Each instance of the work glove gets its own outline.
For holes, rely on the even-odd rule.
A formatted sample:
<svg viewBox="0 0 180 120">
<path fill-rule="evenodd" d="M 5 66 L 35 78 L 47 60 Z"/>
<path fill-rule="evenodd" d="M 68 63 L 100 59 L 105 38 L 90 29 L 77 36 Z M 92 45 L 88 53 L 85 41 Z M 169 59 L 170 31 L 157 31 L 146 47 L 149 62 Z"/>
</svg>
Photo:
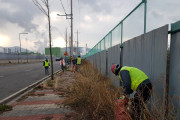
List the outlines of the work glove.
<svg viewBox="0 0 180 120">
<path fill-rule="evenodd" d="M 125 99 L 125 96 L 121 96 L 117 99 Z"/>
</svg>

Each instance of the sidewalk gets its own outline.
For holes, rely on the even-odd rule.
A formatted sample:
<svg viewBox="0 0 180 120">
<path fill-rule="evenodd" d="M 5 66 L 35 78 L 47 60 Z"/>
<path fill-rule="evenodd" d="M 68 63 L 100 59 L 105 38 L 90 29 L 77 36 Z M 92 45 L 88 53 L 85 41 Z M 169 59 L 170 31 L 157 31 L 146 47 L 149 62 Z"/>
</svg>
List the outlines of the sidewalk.
<svg viewBox="0 0 180 120">
<path fill-rule="evenodd" d="M 60 88 L 58 91 L 56 91 L 52 89 L 39 89 L 35 90 L 26 97 L 20 99 L 23 99 L 18 102 L 17 101 L 11 104 L 13 107 L 11 111 L 3 112 L 5 113 L 0 114 L 0 120 L 73 120 L 72 116 L 70 115 L 74 112 L 73 111 L 66 107 L 64 107 L 62 103 L 65 97 L 64 96 L 63 88 L 67 87 L 73 80 L 74 82 L 74 73 L 68 72 L 64 72 L 61 76 L 57 76 L 59 77 L 66 80 L 59 84 Z"/>
</svg>

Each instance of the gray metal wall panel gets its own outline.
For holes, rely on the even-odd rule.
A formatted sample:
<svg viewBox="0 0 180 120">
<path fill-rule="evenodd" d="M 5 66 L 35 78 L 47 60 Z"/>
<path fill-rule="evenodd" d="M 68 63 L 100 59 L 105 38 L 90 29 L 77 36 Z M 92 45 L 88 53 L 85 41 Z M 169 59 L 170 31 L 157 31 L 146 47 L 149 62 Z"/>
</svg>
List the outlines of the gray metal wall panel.
<svg viewBox="0 0 180 120">
<path fill-rule="evenodd" d="M 93 66 L 93 56 L 90 56 L 90 62 Z"/>
<path fill-rule="evenodd" d="M 100 53 L 97 53 L 94 55 L 95 59 L 95 67 L 100 73 L 101 69 L 100 71 L 101 67 L 100 69 L 101 65 L 100 62 L 101 64 Z"/>
<path fill-rule="evenodd" d="M 111 68 L 112 64 L 120 64 L 120 45 L 119 44 L 115 46 L 108 49 L 108 76 L 111 77 L 112 81 L 115 86 L 119 86 L 120 82 L 119 84 L 119 78 L 116 76 L 111 72 Z"/>
<path fill-rule="evenodd" d="M 90 56 L 89 56 L 84 59 L 90 62 Z"/>
<path fill-rule="evenodd" d="M 89 56 L 86 58 L 92 65 L 93 63 L 93 58 L 92 60 L 93 56 Z"/>
<path fill-rule="evenodd" d="M 90 57 L 86 57 L 85 60 L 88 60 L 90 63 L 90 58 L 89 60 Z"/>
<path fill-rule="evenodd" d="M 94 60 L 93 58 L 94 62 L 94 68 L 97 69 L 97 63 L 98 65 L 97 61 L 98 63 L 97 58 L 97 54 L 92 55 L 94 56 Z"/>
<path fill-rule="evenodd" d="M 92 65 L 93 63 L 93 56 L 90 56 L 90 61 Z"/>
<path fill-rule="evenodd" d="M 140 36 L 125 42 L 123 45 L 123 66 L 128 65 L 126 66 L 131 66 L 136 67 L 140 69 L 146 73 L 149 77 L 152 82 L 154 90 L 153 91 L 153 97 L 155 98 L 157 97 L 161 99 L 161 101 L 164 100 L 165 92 L 166 71 L 166 66 L 167 56 L 166 58 L 167 53 L 167 49 L 168 31 L 168 25 L 162 27 Z"/>
<path fill-rule="evenodd" d="M 95 55 L 96 54 L 92 55 L 93 63 L 93 67 L 96 67 L 95 59 Z"/>
<path fill-rule="evenodd" d="M 101 69 L 101 73 L 102 75 L 106 75 L 106 50 L 100 52 L 100 56 L 101 62 L 100 63 Z"/>
<path fill-rule="evenodd" d="M 178 114 L 177 113 L 179 120 L 180 118 L 180 32 L 179 32 L 175 34 L 172 34 L 171 40 L 170 53 L 170 74 L 169 89 L 169 93 L 171 99 L 172 97 L 175 106 L 177 110 Z"/>
</svg>

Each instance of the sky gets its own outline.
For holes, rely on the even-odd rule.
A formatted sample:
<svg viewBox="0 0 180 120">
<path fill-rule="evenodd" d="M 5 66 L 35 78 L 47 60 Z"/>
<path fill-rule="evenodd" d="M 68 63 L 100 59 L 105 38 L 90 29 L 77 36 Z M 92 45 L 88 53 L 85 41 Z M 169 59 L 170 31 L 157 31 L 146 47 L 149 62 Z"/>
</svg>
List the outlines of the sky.
<svg viewBox="0 0 180 120">
<path fill-rule="evenodd" d="M 48 25 L 47 16 L 42 13 L 33 3 L 32 0 L 0 0 L 0 46 L 7 47 L 20 46 L 19 33 L 29 33 L 27 34 L 20 34 L 21 47 L 35 52 L 39 52 L 44 53 L 44 48 L 49 46 L 48 31 Z M 140 0 L 73 0 L 73 34 L 74 45 L 76 44 L 77 38 L 77 29 L 79 33 L 78 36 L 79 46 L 85 47 L 87 43 L 88 48 L 92 48 L 96 44 L 115 26 L 134 8 L 142 1 Z M 180 11 L 180 0 L 149 0 L 148 4 L 147 25 L 147 31 L 157 28 L 166 24 L 169 24 L 178 21 L 180 18 L 180 14 L 176 11 Z M 66 30 L 67 28 L 68 40 L 70 35 L 70 20 L 62 16 L 57 16 L 58 13 L 64 15 L 65 13 L 70 14 L 70 0 L 49 0 L 50 6 L 51 23 L 52 33 L 52 43 L 53 47 L 65 47 L 65 38 Z M 132 31 L 138 31 L 137 27 L 143 26 L 143 12 L 144 6 L 137 11 L 138 14 L 134 16 L 130 17 L 125 28 L 128 34 Z M 130 39 L 130 36 L 127 36 L 126 39 Z M 64 5 L 65 11 L 63 9 L 62 4 Z M 137 20 L 142 19 L 139 21 Z M 131 26 L 136 25 L 133 27 Z"/>
</svg>

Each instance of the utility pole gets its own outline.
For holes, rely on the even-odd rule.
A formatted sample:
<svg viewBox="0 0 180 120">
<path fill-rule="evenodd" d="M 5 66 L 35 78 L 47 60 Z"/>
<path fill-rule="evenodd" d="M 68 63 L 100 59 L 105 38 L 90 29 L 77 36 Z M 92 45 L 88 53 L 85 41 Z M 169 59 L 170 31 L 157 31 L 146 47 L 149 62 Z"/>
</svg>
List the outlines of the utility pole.
<svg viewBox="0 0 180 120">
<path fill-rule="evenodd" d="M 78 32 L 79 34 L 78 29 L 76 33 L 77 33 L 77 57 L 79 53 L 78 44 L 79 44 L 78 39 Z"/>
<path fill-rule="evenodd" d="M 66 29 L 66 54 L 67 52 L 67 27 Z M 66 55 L 65 58 L 65 63 L 67 60 L 66 59 Z"/>
<path fill-rule="evenodd" d="M 71 35 L 69 35 L 69 43 L 70 51 L 71 51 Z M 71 52 L 70 52 L 70 53 L 71 53 Z"/>
<path fill-rule="evenodd" d="M 67 51 L 67 27 L 66 29 L 66 53 Z"/>
<path fill-rule="evenodd" d="M 71 1 L 71 50 L 70 57 L 73 56 L 73 4 L 72 0 Z M 72 66 L 72 61 L 71 63 L 71 68 Z"/>
</svg>

